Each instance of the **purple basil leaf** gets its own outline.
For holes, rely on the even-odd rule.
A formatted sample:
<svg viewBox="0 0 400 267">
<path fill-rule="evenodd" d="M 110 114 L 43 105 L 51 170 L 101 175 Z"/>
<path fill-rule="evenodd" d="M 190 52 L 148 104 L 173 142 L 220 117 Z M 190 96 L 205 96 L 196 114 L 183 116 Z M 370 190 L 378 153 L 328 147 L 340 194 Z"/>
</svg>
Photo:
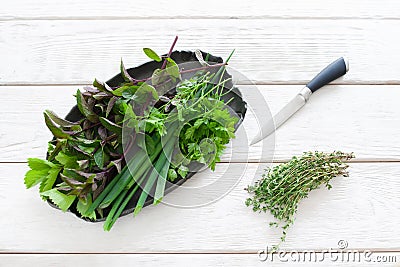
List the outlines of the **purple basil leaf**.
<svg viewBox="0 0 400 267">
<path fill-rule="evenodd" d="M 108 117 L 117 100 L 118 98 L 114 96 L 114 97 L 111 98 L 108 103 L 106 111 L 106 118 Z"/>
<path fill-rule="evenodd" d="M 126 82 L 129 82 L 133 84 L 136 82 L 129 74 L 124 65 L 123 62 L 122 58 L 121 57 L 121 61 L 120 68 L 121 74 L 123 78 Z"/>
<path fill-rule="evenodd" d="M 98 188 L 97 183 L 93 183 L 91 187 L 91 191 L 93 192 Z"/>
<path fill-rule="evenodd" d="M 112 89 L 105 83 L 101 82 L 96 79 L 95 79 L 93 83 L 93 86 L 97 88 L 100 91 L 105 93 L 109 95 L 111 93 Z"/>
<path fill-rule="evenodd" d="M 77 104 L 78 108 L 83 115 L 89 120 L 94 123 L 96 123 L 98 122 L 98 118 L 97 114 L 95 114 L 90 106 L 90 103 L 86 102 L 80 90 L 77 90 L 76 96 L 77 100 Z M 89 99 L 91 99 L 90 97 Z"/>
<path fill-rule="evenodd" d="M 122 127 L 107 119 L 102 117 L 99 117 L 99 119 L 102 125 L 108 130 L 120 136 L 121 134 L 122 136 Z"/>
<path fill-rule="evenodd" d="M 97 93 L 100 91 L 96 88 L 91 86 L 84 86 L 83 88 L 86 92 L 93 93 Z"/>
<path fill-rule="evenodd" d="M 104 140 L 107 138 L 107 131 L 105 127 L 100 126 L 98 129 L 98 133 L 101 139 Z"/>
<path fill-rule="evenodd" d="M 72 146 L 72 148 L 78 152 L 83 154 L 87 156 L 91 156 L 91 154 L 86 151 L 82 149 L 77 146 Z"/>
<path fill-rule="evenodd" d="M 110 94 L 102 92 L 100 92 L 98 93 L 93 95 L 92 97 L 97 100 L 101 100 L 103 99 L 110 98 L 111 96 Z"/>
<path fill-rule="evenodd" d="M 89 167 L 89 160 L 81 160 L 77 161 L 78 164 L 79 165 L 79 169 L 85 169 Z"/>
<path fill-rule="evenodd" d="M 159 99 L 160 101 L 168 103 L 170 100 L 168 97 L 164 96 L 159 96 Z"/>
<path fill-rule="evenodd" d="M 44 112 L 45 121 L 46 125 L 52 133 L 56 138 L 66 139 L 70 139 L 71 137 L 68 133 L 64 132 L 61 128 L 57 127 L 46 112 Z"/>
<path fill-rule="evenodd" d="M 68 171 L 72 172 L 79 176 L 83 177 L 89 181 L 93 181 L 93 178 L 98 174 L 94 173 L 88 173 L 81 171 L 73 169 L 68 169 Z"/>
<path fill-rule="evenodd" d="M 61 173 L 60 174 L 61 179 L 69 185 L 74 188 L 83 186 L 84 184 L 85 183 L 76 180 L 72 178 L 68 177 L 65 175 Z"/>
<path fill-rule="evenodd" d="M 107 91 L 111 92 L 114 90 L 106 83 L 104 83 L 104 85 Z"/>
<path fill-rule="evenodd" d="M 118 159 L 116 160 L 111 161 L 107 167 L 115 166 L 119 174 L 121 171 L 122 159 Z"/>
<path fill-rule="evenodd" d="M 45 110 L 45 112 L 52 121 L 57 124 L 61 126 L 62 127 L 70 127 L 74 126 L 79 125 L 79 122 L 71 122 L 61 118 L 56 114 L 52 111 L 48 110 Z"/>
<path fill-rule="evenodd" d="M 100 186 L 97 189 L 97 190 L 93 192 L 93 201 L 97 198 L 100 193 L 104 190 L 107 180 L 108 179 L 103 179 L 101 182 Z"/>
</svg>

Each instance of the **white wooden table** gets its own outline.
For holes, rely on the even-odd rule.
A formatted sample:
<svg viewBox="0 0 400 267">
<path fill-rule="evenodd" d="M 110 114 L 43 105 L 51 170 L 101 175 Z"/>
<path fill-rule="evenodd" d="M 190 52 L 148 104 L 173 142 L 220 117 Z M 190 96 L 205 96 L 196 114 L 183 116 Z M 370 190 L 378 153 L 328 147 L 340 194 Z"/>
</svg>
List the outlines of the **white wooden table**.
<svg viewBox="0 0 400 267">
<path fill-rule="evenodd" d="M 44 124 L 41 112 L 47 108 L 64 115 L 74 104 L 73 94 L 77 88 L 91 82 L 95 77 L 105 80 L 117 72 L 121 56 L 130 67 L 147 61 L 140 48 L 151 47 L 158 51 L 166 51 L 175 35 L 179 35 L 178 49 L 200 49 L 226 57 L 234 47 L 236 52 L 230 64 L 252 80 L 264 96 L 272 112 L 276 112 L 311 78 L 329 62 L 344 54 L 350 58 L 350 73 L 317 92 L 306 106 L 276 132 L 274 162 L 282 162 L 309 150 L 354 152 L 357 158 L 350 163 L 350 178 L 335 178 L 332 190 L 320 189 L 301 203 L 295 224 L 289 231 L 282 250 L 322 250 L 337 247 L 338 240 L 346 240 L 349 249 L 372 250 L 374 260 L 393 262 L 371 262 L 370 266 L 395 266 L 400 264 L 400 36 L 400 2 L 393 0 L 358 0 L 252 1 L 232 0 L 228 2 L 207 0 L 168 1 L 164 0 L 143 1 L 47 0 L 4 0 L 0 12 L 0 226 L 0 266 L 110 266 L 170 266 L 231 266 L 280 265 L 284 262 L 260 262 L 256 252 L 275 242 L 279 237 L 279 232 L 268 228 L 269 215 L 255 214 L 243 204 L 248 194 L 242 189 L 252 181 L 260 164 L 268 164 L 272 159 L 260 157 L 260 146 L 251 148 L 246 164 L 246 155 L 232 166 L 232 173 L 248 167 L 238 185 L 225 197 L 216 203 L 195 209 L 180 209 L 163 205 L 145 208 L 137 218 L 123 217 L 109 234 L 102 231 L 102 224 L 90 224 L 51 208 L 39 198 L 36 190 L 25 190 L 22 177 L 27 170 L 26 157 L 45 157 L 46 143 L 51 137 Z M 187 183 L 194 183 L 221 175 L 228 159 L 224 158 L 214 174 L 199 174 Z M 255 134 L 257 125 L 250 111 L 242 128 L 250 135 Z M 191 198 L 178 189 L 166 197 L 173 198 Z M 243 80 L 241 90 L 251 99 L 249 81 Z M 341 263 L 327 260 L 322 263 L 301 263 L 306 266 L 315 264 L 335 266 Z M 241 146 L 246 149 L 248 140 L 240 140 Z M 368 264 L 351 262 L 347 266 Z"/>
</svg>

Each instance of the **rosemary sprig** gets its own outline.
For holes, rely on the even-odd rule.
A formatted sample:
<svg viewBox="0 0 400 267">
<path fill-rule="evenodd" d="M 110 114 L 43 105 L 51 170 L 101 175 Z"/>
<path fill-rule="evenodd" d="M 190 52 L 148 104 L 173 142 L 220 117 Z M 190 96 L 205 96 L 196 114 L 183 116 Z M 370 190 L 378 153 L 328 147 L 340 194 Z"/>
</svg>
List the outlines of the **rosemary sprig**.
<svg viewBox="0 0 400 267">
<path fill-rule="evenodd" d="M 273 247 L 274 252 L 278 249 L 280 244 L 285 241 L 287 228 L 294 223 L 294 217 L 297 211 L 298 205 L 301 199 L 308 197 L 309 192 L 320 187 L 321 185 L 325 185 L 329 189 L 331 189 L 330 181 L 333 177 L 340 176 L 349 176 L 347 171 L 348 165 L 343 162 L 354 157 L 353 153 L 344 153 L 336 151 L 332 153 L 314 152 L 306 152 L 300 157 L 293 157 L 289 162 L 278 165 L 272 168 L 268 168 L 261 178 L 252 186 L 248 186 L 246 189 L 252 196 L 245 201 L 246 206 L 252 206 L 254 212 L 268 211 L 274 216 L 277 221 L 268 225 L 282 228 L 282 234 L 279 244 Z"/>
</svg>

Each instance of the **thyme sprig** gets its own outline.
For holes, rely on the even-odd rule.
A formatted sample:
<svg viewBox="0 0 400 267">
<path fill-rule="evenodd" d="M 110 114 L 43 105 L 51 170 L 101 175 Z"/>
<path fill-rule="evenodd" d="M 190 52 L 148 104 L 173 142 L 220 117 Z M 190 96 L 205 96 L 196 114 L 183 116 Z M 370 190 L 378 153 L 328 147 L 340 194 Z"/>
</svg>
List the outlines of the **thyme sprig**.
<svg viewBox="0 0 400 267">
<path fill-rule="evenodd" d="M 272 248 L 276 251 L 280 244 L 285 241 L 288 227 L 293 224 L 300 200 L 308 197 L 309 192 L 324 185 L 329 189 L 332 187 L 330 183 L 331 179 L 337 176 L 342 176 L 347 177 L 349 174 L 347 170 L 349 166 L 344 162 L 354 157 L 353 153 L 345 153 L 338 151 L 330 153 L 316 152 L 306 152 L 300 157 L 293 157 L 289 162 L 281 164 L 271 168 L 267 168 L 261 179 L 257 181 L 254 185 L 249 185 L 246 189 L 252 196 L 245 201 L 246 206 L 252 206 L 254 212 L 265 212 L 269 211 L 277 221 L 268 224 L 272 227 L 281 227 L 282 233 L 279 244 Z"/>
</svg>

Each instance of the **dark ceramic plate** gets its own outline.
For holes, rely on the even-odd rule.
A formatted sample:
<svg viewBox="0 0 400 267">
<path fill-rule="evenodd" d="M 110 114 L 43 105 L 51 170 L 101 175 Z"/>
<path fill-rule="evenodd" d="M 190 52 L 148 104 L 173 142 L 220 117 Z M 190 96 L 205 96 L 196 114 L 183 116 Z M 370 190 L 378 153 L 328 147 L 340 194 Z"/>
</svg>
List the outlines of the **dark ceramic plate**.
<svg viewBox="0 0 400 267">
<path fill-rule="evenodd" d="M 227 82 L 226 85 L 227 94 L 223 97 L 227 100 L 233 98 L 233 100 L 228 104 L 237 115 L 240 121 L 235 126 L 235 131 L 240 126 L 245 116 L 247 109 L 246 101 L 243 101 L 242 96 L 238 88 L 234 87 L 233 86 L 232 82 Z M 128 73 L 135 79 L 143 79 L 151 76 L 153 72 L 156 68 L 160 68 L 162 64 L 155 61 L 151 61 L 137 67 L 128 69 Z M 194 52 L 188 51 L 175 51 L 171 54 L 171 58 L 178 64 L 189 62 L 195 62 L 191 64 L 191 68 L 201 67 L 197 60 Z M 179 177 L 172 183 L 166 183 L 165 195 L 169 193 L 185 182 L 197 172 L 189 172 L 186 179 Z M 122 216 L 132 213 L 141 194 L 142 190 L 139 189 L 129 202 L 125 209 L 121 215 Z M 74 106 L 66 117 L 67 120 L 72 121 L 77 121 L 83 118 L 83 117 L 76 105 Z M 121 75 L 119 74 L 107 81 L 108 86 L 114 87 L 118 86 L 124 81 Z M 73 206 L 69 211 L 73 213 L 80 218 L 88 221 L 95 222 L 104 221 L 109 212 L 108 208 L 104 210 L 104 218 L 100 218 L 94 221 L 86 218 L 81 218 L 76 209 Z M 222 58 L 209 55 L 208 62 L 221 63 L 223 62 Z M 144 205 L 147 206 L 153 203 L 153 198 L 150 196 L 154 194 L 155 187 L 150 192 L 150 193 Z M 185 73 L 182 78 L 187 79 L 191 77 L 194 73 Z M 231 78 L 229 73 L 225 72 L 224 79 Z M 47 201 L 51 206 L 57 208 L 51 201 Z M 206 53 L 202 52 L 205 59 Z M 196 166 L 199 168 L 202 166 Z"/>
</svg>

